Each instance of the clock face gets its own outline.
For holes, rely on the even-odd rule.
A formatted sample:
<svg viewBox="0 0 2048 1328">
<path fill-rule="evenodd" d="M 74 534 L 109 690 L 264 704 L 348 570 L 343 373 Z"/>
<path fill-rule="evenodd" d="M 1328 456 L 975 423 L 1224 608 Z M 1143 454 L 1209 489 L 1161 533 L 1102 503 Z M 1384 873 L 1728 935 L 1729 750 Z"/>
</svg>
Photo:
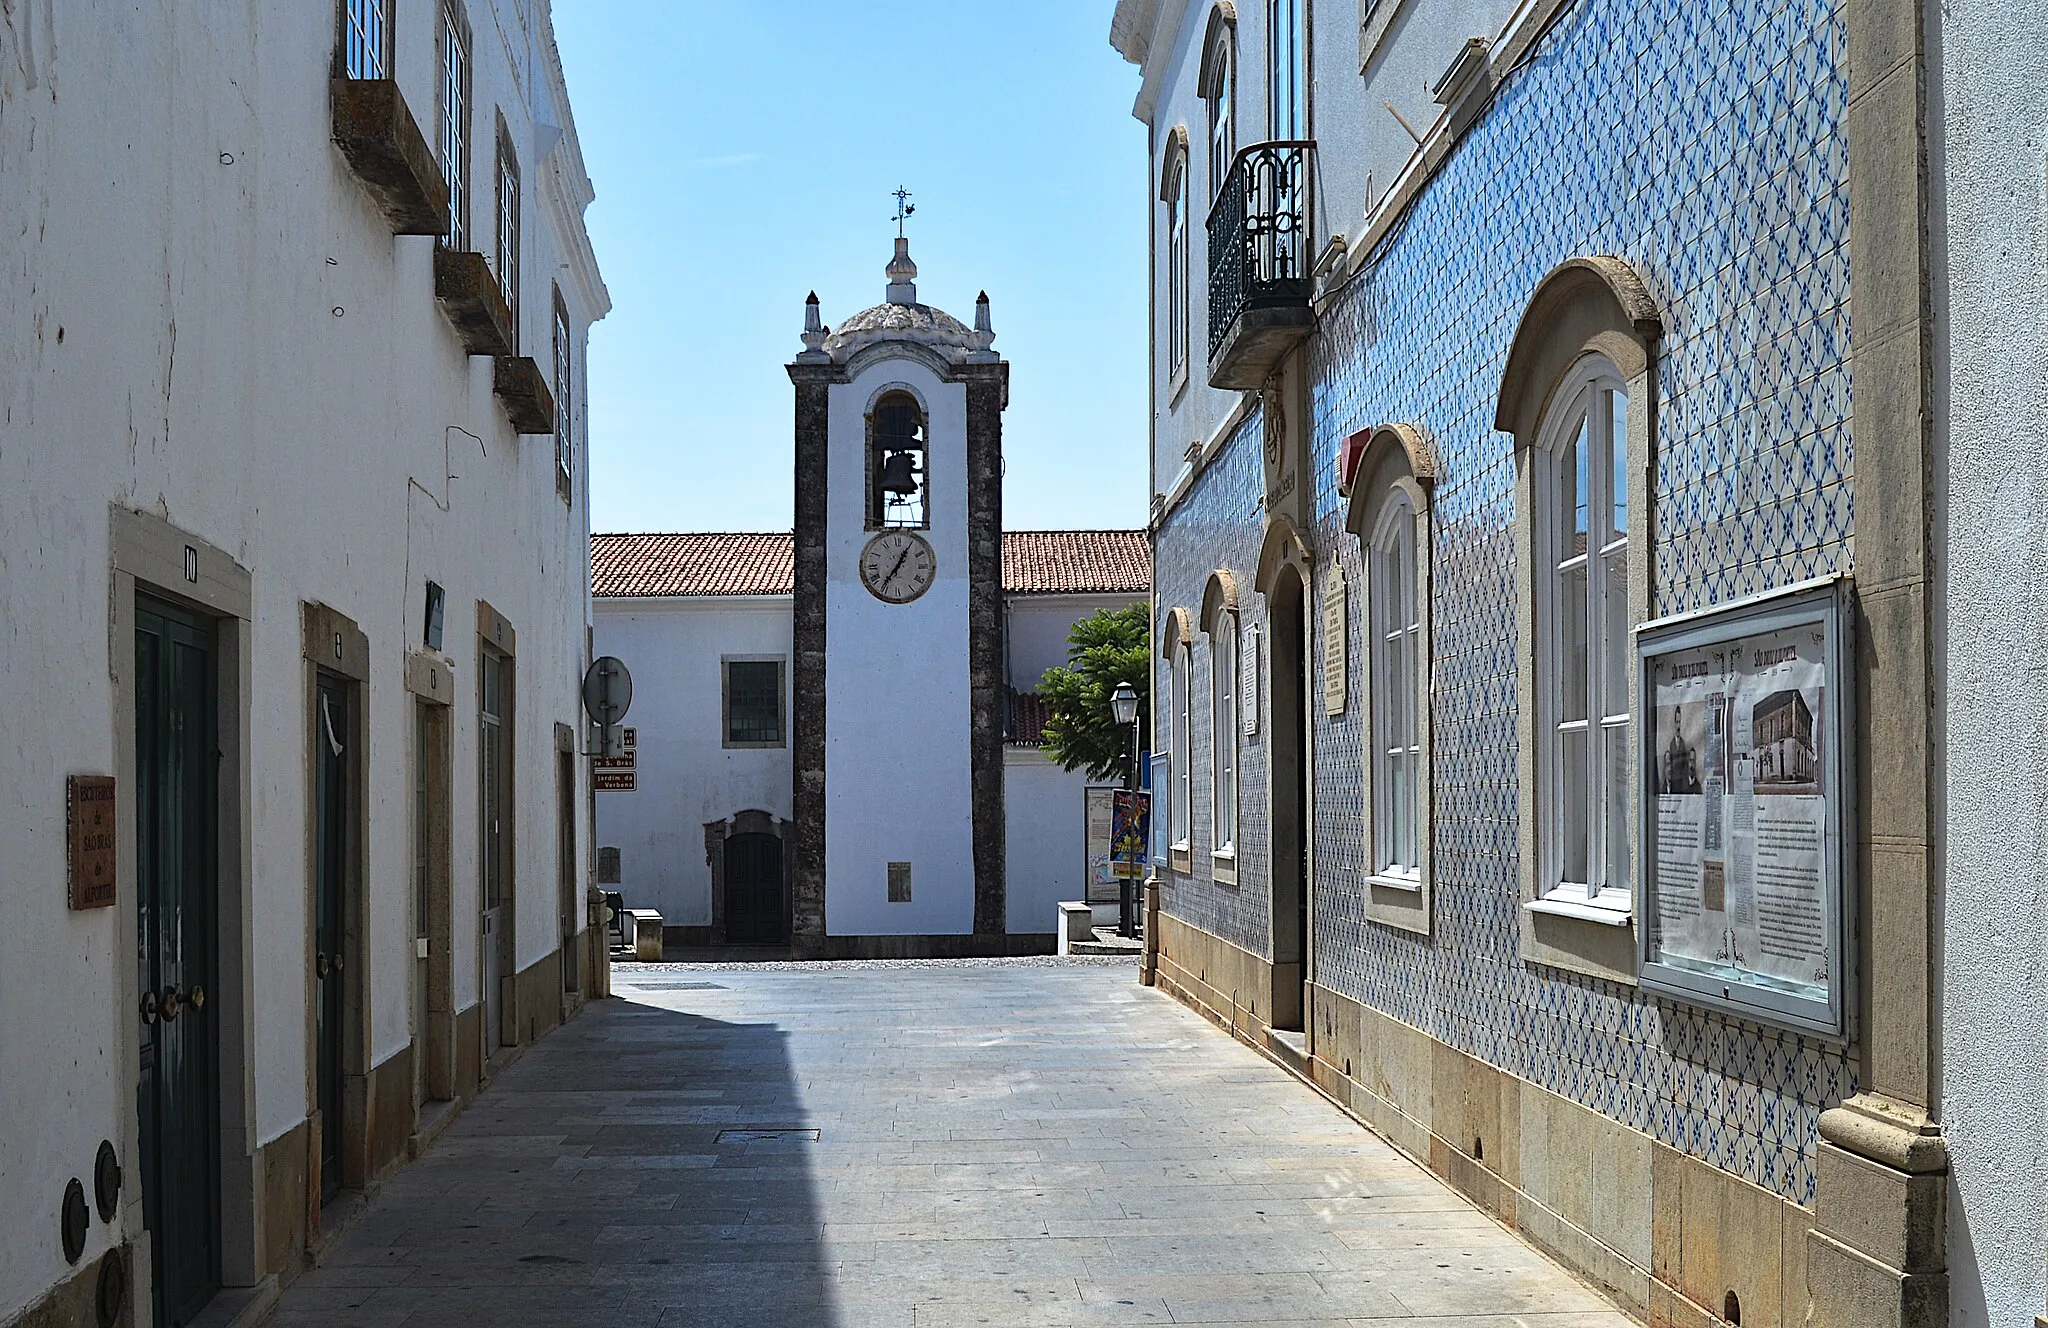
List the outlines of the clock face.
<svg viewBox="0 0 2048 1328">
<path fill-rule="evenodd" d="M 917 599 L 930 588 L 936 573 L 935 553 L 923 537 L 908 531 L 892 531 L 878 534 L 867 543 L 860 556 L 859 569 L 862 582 L 877 598 L 889 603 L 904 603 Z"/>
</svg>

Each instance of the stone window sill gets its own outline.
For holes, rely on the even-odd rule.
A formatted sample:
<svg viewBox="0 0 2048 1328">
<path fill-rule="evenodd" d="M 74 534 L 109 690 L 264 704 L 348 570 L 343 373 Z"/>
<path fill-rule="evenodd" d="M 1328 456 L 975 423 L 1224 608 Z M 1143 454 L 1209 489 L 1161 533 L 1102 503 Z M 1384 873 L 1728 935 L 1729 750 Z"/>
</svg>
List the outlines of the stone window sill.
<svg viewBox="0 0 2048 1328">
<path fill-rule="evenodd" d="M 1629 926 L 1633 920 L 1632 909 L 1614 908 L 1585 902 L 1554 898 L 1543 898 L 1525 902 L 1523 906 L 1529 912 L 1563 917 L 1615 927 Z"/>
<path fill-rule="evenodd" d="M 1418 895 L 1422 893 L 1422 882 L 1419 876 L 1409 877 L 1375 874 L 1368 877 L 1368 883 L 1376 888 L 1392 890 Z"/>
</svg>

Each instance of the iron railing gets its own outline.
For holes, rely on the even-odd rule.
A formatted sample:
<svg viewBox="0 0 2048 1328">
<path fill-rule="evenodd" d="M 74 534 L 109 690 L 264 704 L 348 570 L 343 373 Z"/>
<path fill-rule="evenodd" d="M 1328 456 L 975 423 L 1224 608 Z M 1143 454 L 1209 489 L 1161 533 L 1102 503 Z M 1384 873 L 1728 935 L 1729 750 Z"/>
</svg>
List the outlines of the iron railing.
<svg viewBox="0 0 2048 1328">
<path fill-rule="evenodd" d="M 1284 140 L 1250 145 L 1237 152 L 1207 218 L 1209 341 L 1212 360 L 1221 351 L 1233 325 L 1246 310 L 1284 306 L 1305 306 L 1309 299 L 1310 169 L 1314 151 L 1313 140 Z"/>
</svg>

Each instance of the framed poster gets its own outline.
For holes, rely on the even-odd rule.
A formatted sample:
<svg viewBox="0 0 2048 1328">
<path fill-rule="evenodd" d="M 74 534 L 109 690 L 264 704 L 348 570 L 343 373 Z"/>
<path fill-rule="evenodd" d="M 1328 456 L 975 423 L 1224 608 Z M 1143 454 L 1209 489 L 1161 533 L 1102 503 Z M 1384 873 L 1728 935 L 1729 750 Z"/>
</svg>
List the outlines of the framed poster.
<svg viewBox="0 0 2048 1328">
<path fill-rule="evenodd" d="M 1091 904 L 1119 902 L 1121 889 L 1114 859 L 1112 836 L 1115 798 L 1120 790 L 1112 786 L 1090 786 L 1085 789 L 1084 838 L 1086 859 L 1085 898 Z"/>
<path fill-rule="evenodd" d="M 1846 752 L 1847 579 L 1808 583 L 1718 609 L 1646 624 L 1637 634 L 1641 715 L 1638 879 L 1642 985 L 1683 999 L 1766 1022 L 1832 1035 L 1845 1033 L 1847 940 L 1851 932 L 1845 825 L 1853 803 Z"/>
</svg>

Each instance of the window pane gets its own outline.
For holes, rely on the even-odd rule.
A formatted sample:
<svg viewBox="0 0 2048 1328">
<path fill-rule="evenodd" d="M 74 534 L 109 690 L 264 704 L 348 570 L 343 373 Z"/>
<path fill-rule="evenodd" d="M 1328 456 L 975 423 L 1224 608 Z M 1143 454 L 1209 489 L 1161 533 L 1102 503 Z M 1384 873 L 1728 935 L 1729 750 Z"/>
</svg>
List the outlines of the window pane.
<svg viewBox="0 0 2048 1328">
<path fill-rule="evenodd" d="M 1559 776 L 1559 880 L 1569 883 L 1585 883 L 1588 877 L 1588 805 L 1587 732 L 1582 729 L 1561 732 L 1558 736 L 1560 747 Z"/>
<path fill-rule="evenodd" d="M 780 704 L 780 665 L 774 661 L 733 661 L 728 663 L 728 741 L 735 743 L 773 743 L 781 741 Z"/>
<path fill-rule="evenodd" d="M 1609 532 L 1609 541 L 1627 538 L 1628 528 L 1627 397 L 1621 392 L 1608 392 L 1607 396 L 1609 408 L 1612 485 L 1611 520 Z"/>
<path fill-rule="evenodd" d="M 1588 551 L 1589 463 L 1588 453 L 1591 445 L 1586 422 L 1582 422 L 1576 437 L 1559 452 L 1556 469 L 1561 537 L 1555 553 L 1555 560 L 1561 563 Z"/>
<path fill-rule="evenodd" d="M 1559 723 L 1585 719 L 1588 699 L 1587 678 L 1587 566 L 1581 563 L 1559 573 L 1557 601 L 1559 658 L 1557 675 L 1559 690 Z"/>
<path fill-rule="evenodd" d="M 1621 716 L 1629 713 L 1631 706 L 1628 684 L 1629 630 L 1631 626 L 1628 603 L 1626 548 L 1617 548 L 1602 556 L 1603 584 L 1600 626 L 1603 641 L 1601 667 L 1602 711 L 1607 716 Z"/>
<path fill-rule="evenodd" d="M 1388 842 L 1382 846 L 1382 866 L 1403 867 L 1409 864 L 1408 834 L 1412 793 L 1409 766 L 1405 756 L 1396 756 L 1389 759 L 1390 809 Z"/>
<path fill-rule="evenodd" d="M 1602 790 L 1604 802 L 1605 848 L 1603 867 L 1603 888 L 1626 898 L 1631 889 L 1630 852 L 1630 828 L 1627 808 L 1630 784 L 1627 752 L 1629 729 L 1627 725 L 1616 725 L 1602 730 L 1606 767 Z"/>
</svg>

